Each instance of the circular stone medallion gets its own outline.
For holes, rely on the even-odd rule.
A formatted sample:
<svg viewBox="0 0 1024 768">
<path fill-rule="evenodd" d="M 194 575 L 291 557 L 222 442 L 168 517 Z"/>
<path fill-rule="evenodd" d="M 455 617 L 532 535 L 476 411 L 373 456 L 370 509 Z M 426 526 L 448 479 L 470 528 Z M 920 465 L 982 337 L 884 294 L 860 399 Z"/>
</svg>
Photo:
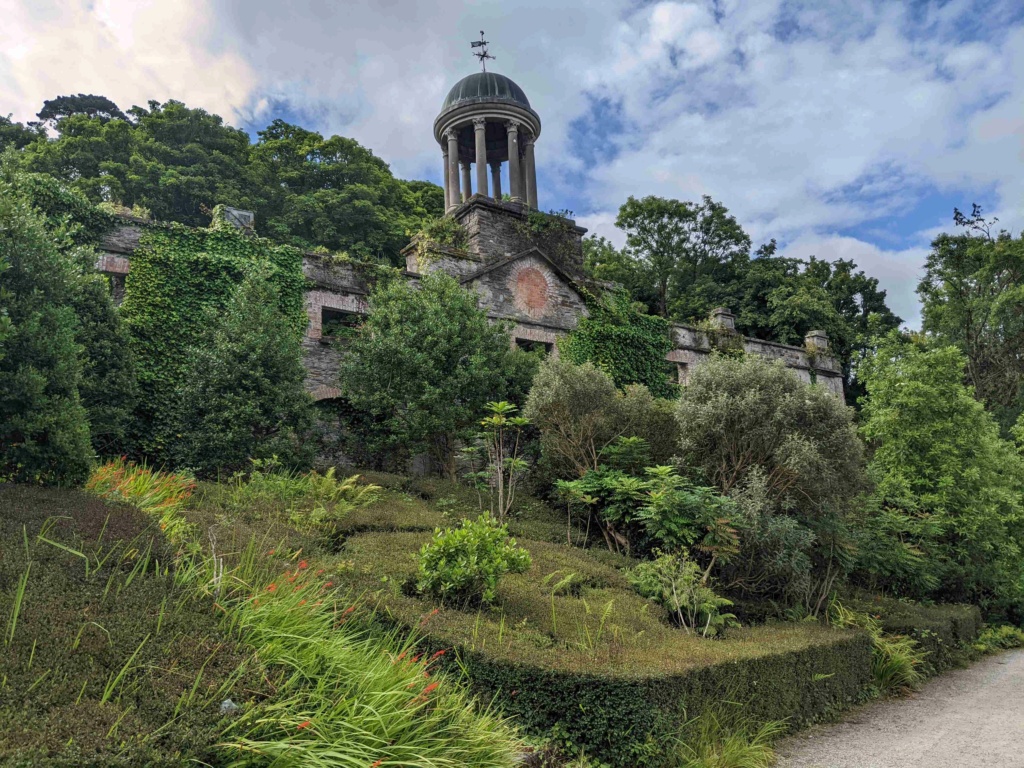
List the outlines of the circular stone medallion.
<svg viewBox="0 0 1024 768">
<path fill-rule="evenodd" d="M 549 283 L 544 271 L 533 266 L 524 266 L 514 271 L 512 278 L 512 290 L 516 307 L 532 318 L 539 318 L 545 314 L 549 300 L 548 294 Z"/>
</svg>

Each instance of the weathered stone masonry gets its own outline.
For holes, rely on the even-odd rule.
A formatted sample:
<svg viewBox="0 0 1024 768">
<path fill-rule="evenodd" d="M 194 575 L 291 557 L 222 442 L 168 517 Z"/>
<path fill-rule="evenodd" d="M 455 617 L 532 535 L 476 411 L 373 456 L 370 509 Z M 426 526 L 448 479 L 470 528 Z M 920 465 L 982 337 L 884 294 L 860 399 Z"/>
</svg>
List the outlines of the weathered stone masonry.
<svg viewBox="0 0 1024 768">
<path fill-rule="evenodd" d="M 474 196 L 450 213 L 468 232 L 465 249 L 415 242 L 406 248 L 406 278 L 414 282 L 423 274 L 439 269 L 458 278 L 464 287 L 478 292 L 480 304 L 492 319 L 511 321 L 513 338 L 518 345 L 540 345 L 557 355 L 556 339 L 572 330 L 587 310 L 580 291 L 601 289 L 583 276 L 581 239 L 585 230 L 564 219 L 538 233 L 528 227 L 528 210 L 524 205 Z M 303 342 L 308 388 L 318 401 L 339 396 L 336 381 L 343 344 L 324 333 L 325 323 L 353 323 L 366 314 L 370 285 L 359 264 L 312 252 L 303 257 L 303 270 L 307 281 L 306 304 L 308 323 Z M 679 382 L 685 384 L 692 369 L 711 354 L 723 338 L 751 353 L 782 361 L 807 382 L 815 381 L 842 397 L 843 381 L 838 361 L 828 353 L 826 336 L 820 331 L 808 335 L 806 349 L 742 337 L 735 333 L 733 316 L 723 308 L 712 313 L 713 333 L 683 325 L 672 325 L 675 347 L 666 358 L 675 365 Z M 102 241 L 97 268 L 111 277 L 117 297 L 123 294 L 124 282 L 145 223 L 129 219 Z"/>
</svg>

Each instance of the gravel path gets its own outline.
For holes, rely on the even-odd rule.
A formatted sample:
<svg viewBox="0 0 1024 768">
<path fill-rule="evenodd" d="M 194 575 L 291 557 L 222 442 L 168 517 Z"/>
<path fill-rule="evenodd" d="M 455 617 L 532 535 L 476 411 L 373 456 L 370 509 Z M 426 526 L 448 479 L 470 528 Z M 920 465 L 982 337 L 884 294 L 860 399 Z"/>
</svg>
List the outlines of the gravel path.
<svg viewBox="0 0 1024 768">
<path fill-rule="evenodd" d="M 1016 650 L 989 657 L 965 669 L 948 672 L 929 682 L 917 693 L 907 698 L 874 702 L 851 711 L 841 723 L 808 729 L 780 743 L 778 768 L 1024 768 L 1024 650 Z"/>
</svg>

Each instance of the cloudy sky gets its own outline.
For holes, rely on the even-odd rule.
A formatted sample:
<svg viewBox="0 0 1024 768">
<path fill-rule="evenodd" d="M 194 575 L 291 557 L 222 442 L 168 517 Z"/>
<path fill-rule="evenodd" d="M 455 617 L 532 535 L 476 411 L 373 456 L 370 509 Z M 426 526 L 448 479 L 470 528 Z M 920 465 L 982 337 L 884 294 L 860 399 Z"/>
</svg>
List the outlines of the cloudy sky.
<svg viewBox="0 0 1024 768">
<path fill-rule="evenodd" d="M 357 139 L 387 161 L 398 176 L 441 181 L 441 154 L 431 135 L 431 123 L 450 85 L 477 69 L 468 44 L 484 28 L 497 61 L 490 66 L 522 85 L 545 125 L 537 149 L 541 208 L 574 210 L 580 223 L 621 243 L 613 223 L 617 207 L 630 195 L 654 194 L 692 200 L 707 193 L 730 208 L 757 243 L 775 237 L 787 255 L 853 258 L 889 290 L 891 306 L 913 326 L 919 317 L 913 289 L 931 238 L 951 225 L 952 208 L 977 202 L 1015 233 L 1024 228 L 1024 3 L 1019 0 L 916 2 L 737 0 L 637 3 L 614 0 L 456 3 L 439 0 L 291 1 L 249 0 L 0 0 L 0 113 L 28 121 L 47 97 L 74 92 L 103 93 L 123 107 L 172 98 L 216 113 L 253 134 L 275 117 Z"/>
</svg>

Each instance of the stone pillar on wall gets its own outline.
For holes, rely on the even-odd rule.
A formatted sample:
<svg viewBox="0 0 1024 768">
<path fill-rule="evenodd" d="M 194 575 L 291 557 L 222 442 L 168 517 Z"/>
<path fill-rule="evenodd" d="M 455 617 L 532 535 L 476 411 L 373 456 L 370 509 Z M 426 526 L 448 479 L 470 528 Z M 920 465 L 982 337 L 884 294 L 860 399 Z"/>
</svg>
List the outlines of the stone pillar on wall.
<svg viewBox="0 0 1024 768">
<path fill-rule="evenodd" d="M 817 352 L 824 352 L 828 350 L 829 343 L 827 333 L 822 330 L 811 330 L 805 337 L 805 345 Z"/>
<path fill-rule="evenodd" d="M 534 139 L 531 135 L 524 142 L 525 177 L 526 191 L 526 201 L 528 206 L 533 209 L 538 209 L 536 175 L 534 148 Z"/>
<path fill-rule="evenodd" d="M 462 182 L 462 200 L 463 202 L 469 199 L 472 194 L 471 175 L 471 162 L 461 162 Z"/>
<path fill-rule="evenodd" d="M 501 183 L 501 161 L 490 162 L 491 174 L 491 188 L 494 200 L 501 200 L 502 196 Z"/>
<path fill-rule="evenodd" d="M 461 202 L 459 183 L 458 152 L 458 137 L 457 132 L 453 129 L 449 129 L 445 134 L 448 146 L 447 159 L 448 163 L 449 195 L 447 202 L 448 209 L 450 210 L 458 206 Z"/>
<path fill-rule="evenodd" d="M 476 184 L 476 193 L 486 197 L 488 192 L 486 144 L 486 118 L 475 118 L 473 121 L 474 125 L 475 147 L 475 159 L 477 175 Z"/>
<path fill-rule="evenodd" d="M 710 312 L 710 320 L 713 327 L 723 330 L 731 331 L 735 331 L 735 315 L 728 309 L 724 307 L 717 307 Z"/>
<path fill-rule="evenodd" d="M 445 206 L 445 210 L 447 211 L 451 197 L 450 188 L 450 176 L 447 145 L 442 149 L 443 159 L 443 182 Z"/>
<path fill-rule="evenodd" d="M 506 123 L 508 140 L 509 172 L 510 195 L 513 201 L 521 202 L 523 198 L 523 192 L 521 184 L 521 178 L 518 130 L 520 125 L 518 121 L 511 120 Z"/>
</svg>

